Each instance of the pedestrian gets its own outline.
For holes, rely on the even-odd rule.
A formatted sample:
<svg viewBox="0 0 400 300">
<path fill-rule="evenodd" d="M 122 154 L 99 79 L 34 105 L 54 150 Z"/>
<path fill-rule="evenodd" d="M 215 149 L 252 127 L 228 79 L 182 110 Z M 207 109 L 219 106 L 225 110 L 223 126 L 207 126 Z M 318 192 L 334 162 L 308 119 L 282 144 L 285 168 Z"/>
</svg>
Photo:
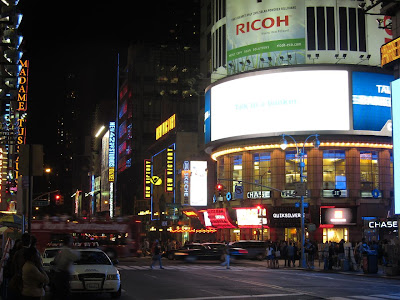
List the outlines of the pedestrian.
<svg viewBox="0 0 400 300">
<path fill-rule="evenodd" d="M 23 285 L 22 273 L 22 269 L 25 263 L 24 250 L 30 247 L 31 237 L 29 233 L 24 233 L 21 237 L 22 247 L 18 250 L 15 253 L 12 260 L 12 275 L 9 286 L 9 299 L 20 299 L 22 291 Z"/>
<path fill-rule="evenodd" d="M 230 250 L 229 243 L 226 243 L 226 244 L 223 251 L 224 255 L 224 261 L 225 262 L 221 263 L 221 266 L 226 266 L 226 269 L 230 269 Z"/>
<path fill-rule="evenodd" d="M 143 256 L 150 255 L 150 247 L 149 242 L 147 238 L 144 239 L 143 248 Z"/>
<path fill-rule="evenodd" d="M 327 240 L 323 245 L 322 243 L 322 253 L 324 264 L 324 270 L 328 270 L 329 268 L 329 244 Z"/>
<path fill-rule="evenodd" d="M 281 247 L 281 256 L 284 260 L 284 267 L 288 266 L 289 264 L 289 259 L 287 251 L 288 246 L 286 242 L 287 241 L 284 241 Z"/>
<path fill-rule="evenodd" d="M 58 253 L 55 258 L 53 263 L 55 272 L 54 273 L 54 281 L 52 295 L 54 300 L 65 300 L 70 299 L 70 285 L 69 281 L 71 273 L 72 263 L 80 259 L 80 253 L 72 249 L 71 248 L 73 241 L 72 236 L 66 235 L 63 241 L 63 246 Z"/>
<path fill-rule="evenodd" d="M 155 240 L 155 242 L 152 251 L 152 262 L 150 268 L 153 269 L 154 264 L 157 260 L 159 263 L 159 265 L 160 269 L 164 269 L 162 265 L 161 258 L 161 246 L 158 240 Z"/>
<path fill-rule="evenodd" d="M 22 269 L 22 274 L 23 284 L 22 293 L 23 299 L 30 300 L 40 300 L 45 294 L 45 285 L 49 283 L 49 279 L 41 264 L 40 258 L 38 257 L 36 248 L 32 247 L 24 248 L 24 253 L 25 263 Z"/>
<path fill-rule="evenodd" d="M 269 242 L 267 249 L 267 267 L 270 268 L 274 268 L 274 249 L 271 242 L 270 244 Z"/>
<path fill-rule="evenodd" d="M 305 250 L 307 268 L 312 269 L 314 268 L 314 254 L 315 248 L 313 244 L 307 239 L 306 242 L 305 247 L 304 251 Z"/>
<path fill-rule="evenodd" d="M 11 289 L 10 288 L 10 281 L 13 276 L 14 272 L 13 259 L 16 252 L 22 248 L 22 243 L 21 239 L 17 239 L 14 243 L 13 248 L 10 250 L 8 258 L 4 267 L 3 274 L 3 285 L 4 291 L 3 289 L 2 297 L 5 299 L 13 299 L 12 297 L 13 293 Z"/>
<path fill-rule="evenodd" d="M 295 248 L 294 248 L 292 243 L 289 243 L 287 247 L 286 254 L 287 252 L 287 259 L 288 267 L 290 267 L 292 262 L 294 268 L 295 266 L 295 258 L 294 260 L 295 252 Z"/>
</svg>

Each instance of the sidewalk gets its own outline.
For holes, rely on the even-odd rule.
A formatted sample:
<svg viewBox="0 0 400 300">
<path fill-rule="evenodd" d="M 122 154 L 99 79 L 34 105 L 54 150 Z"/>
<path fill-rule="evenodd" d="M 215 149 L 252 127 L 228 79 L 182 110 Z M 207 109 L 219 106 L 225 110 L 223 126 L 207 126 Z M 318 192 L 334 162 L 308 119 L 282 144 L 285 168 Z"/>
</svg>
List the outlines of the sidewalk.
<svg viewBox="0 0 400 300">
<path fill-rule="evenodd" d="M 293 268 L 284 267 L 284 261 L 280 259 L 279 263 L 279 267 L 285 269 L 293 269 L 307 271 L 312 272 L 335 273 L 347 275 L 360 276 L 373 277 L 378 278 L 382 278 L 395 279 L 400 280 L 400 275 L 391 276 L 384 273 L 384 270 L 382 265 L 378 265 L 378 272 L 376 273 L 366 273 L 361 269 L 356 271 L 352 270 L 344 271 L 340 269 L 334 268 L 331 270 L 324 270 L 324 265 L 323 261 L 315 260 L 314 263 L 314 268 L 312 269 L 304 269 L 299 267 L 298 263 L 300 262 L 296 261 L 296 266 Z"/>
</svg>

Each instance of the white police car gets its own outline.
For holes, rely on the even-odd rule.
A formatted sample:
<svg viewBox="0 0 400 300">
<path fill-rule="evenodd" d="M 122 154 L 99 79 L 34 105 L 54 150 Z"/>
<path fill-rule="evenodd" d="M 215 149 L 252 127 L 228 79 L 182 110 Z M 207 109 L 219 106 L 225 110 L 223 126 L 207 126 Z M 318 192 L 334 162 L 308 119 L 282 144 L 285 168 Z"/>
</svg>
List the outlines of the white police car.
<svg viewBox="0 0 400 300">
<path fill-rule="evenodd" d="M 47 248 L 43 251 L 42 258 L 43 265 L 44 269 L 46 272 L 50 272 L 51 268 L 52 268 L 51 263 L 55 258 L 56 254 L 57 255 L 61 248 L 57 247 L 59 248 L 53 247 L 55 248 Z"/>
<path fill-rule="evenodd" d="M 71 292 L 76 293 L 111 293 L 113 298 L 119 298 L 121 295 L 121 285 L 119 272 L 115 267 L 113 263 L 107 255 L 102 250 L 90 248 L 88 249 L 75 249 L 80 252 L 80 259 L 73 264 L 71 271 L 71 276 L 70 280 Z"/>
</svg>

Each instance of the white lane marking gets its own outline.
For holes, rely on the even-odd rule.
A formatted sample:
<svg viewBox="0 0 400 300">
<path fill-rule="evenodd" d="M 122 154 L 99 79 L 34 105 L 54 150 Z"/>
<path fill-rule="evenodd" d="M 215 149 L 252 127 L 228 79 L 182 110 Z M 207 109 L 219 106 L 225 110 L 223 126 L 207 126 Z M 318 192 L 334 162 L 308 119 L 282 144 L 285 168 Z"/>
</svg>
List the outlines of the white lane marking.
<svg viewBox="0 0 400 300">
<path fill-rule="evenodd" d="M 379 297 L 383 299 L 395 299 L 399 300 L 400 299 L 400 295 L 398 294 L 386 295 L 382 295 L 383 294 L 379 295 L 371 295 L 374 296 Z"/>
<path fill-rule="evenodd" d="M 225 296 L 200 297 L 188 298 L 182 298 L 168 299 L 171 300 L 199 300 L 218 299 L 240 299 L 253 298 L 251 299 L 258 298 L 266 298 L 281 297 L 296 296 L 305 295 L 302 293 L 288 293 L 286 294 L 269 294 L 255 295 L 251 295 Z"/>
</svg>

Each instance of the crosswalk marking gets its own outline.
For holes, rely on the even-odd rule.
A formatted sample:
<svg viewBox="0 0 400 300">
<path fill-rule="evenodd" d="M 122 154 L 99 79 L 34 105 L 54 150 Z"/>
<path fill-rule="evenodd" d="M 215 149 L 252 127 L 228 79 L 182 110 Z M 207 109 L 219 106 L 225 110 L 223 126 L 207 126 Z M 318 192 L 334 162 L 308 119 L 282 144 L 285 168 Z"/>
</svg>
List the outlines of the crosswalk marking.
<svg viewBox="0 0 400 300">
<path fill-rule="evenodd" d="M 342 297 L 330 297 L 326 299 L 331 300 L 352 300 L 356 299 L 371 300 L 395 299 L 400 300 L 400 294 L 393 294 L 389 295 L 385 294 L 377 294 L 373 295 L 365 296 L 357 295 Z"/>
<path fill-rule="evenodd" d="M 226 270 L 226 267 L 220 266 L 200 266 L 196 265 L 190 266 L 191 265 L 187 265 L 185 266 L 164 266 L 165 271 L 166 270 L 179 270 L 183 271 L 188 270 Z M 235 266 L 231 266 L 229 271 L 238 271 L 247 270 L 252 271 L 250 270 L 263 271 L 270 272 L 270 270 L 266 268 L 258 267 L 251 267 Z M 150 266 L 117 266 L 118 271 L 119 270 L 150 270 Z M 155 266 L 154 265 L 153 270 L 160 270 L 159 266 Z"/>
</svg>

